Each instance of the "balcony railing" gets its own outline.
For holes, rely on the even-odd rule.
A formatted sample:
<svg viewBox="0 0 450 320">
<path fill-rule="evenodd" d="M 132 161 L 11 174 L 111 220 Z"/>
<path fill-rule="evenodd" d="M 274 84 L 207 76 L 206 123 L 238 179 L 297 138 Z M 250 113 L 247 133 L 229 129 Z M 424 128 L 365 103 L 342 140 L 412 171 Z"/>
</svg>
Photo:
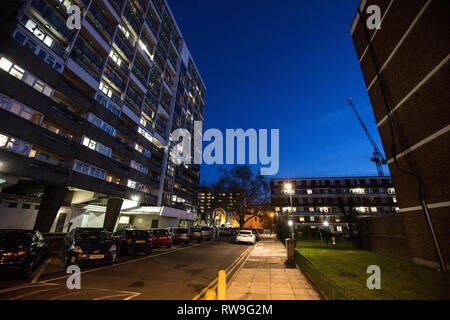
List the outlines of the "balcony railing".
<svg viewBox="0 0 450 320">
<path fill-rule="evenodd" d="M 124 12 L 124 17 L 125 17 L 132 28 L 134 29 L 135 33 L 139 34 L 141 29 L 137 22 L 136 21 L 131 15 L 126 8 Z M 133 16 L 137 17 L 136 13 L 135 15 L 134 13 Z M 138 17 L 137 20 L 139 20 Z"/>
<path fill-rule="evenodd" d="M 130 49 L 121 38 L 119 34 L 118 33 L 115 39 L 115 42 L 118 47 L 125 55 L 129 60 L 131 60 L 133 55 L 131 50 Z"/>
<path fill-rule="evenodd" d="M 150 28 L 154 35 L 156 36 L 158 31 L 158 28 L 154 21 L 150 15 L 147 15 L 146 19 L 145 20 Z"/>
<path fill-rule="evenodd" d="M 145 80 L 144 82 L 145 82 L 148 76 L 148 72 L 144 66 L 135 59 L 134 64 L 134 66 L 140 74 Z"/>
<path fill-rule="evenodd" d="M 108 68 L 105 68 L 105 74 L 109 80 L 115 84 L 121 91 L 124 89 L 125 85 L 124 81 L 113 71 Z"/>
<path fill-rule="evenodd" d="M 74 51 L 70 54 L 70 56 L 73 60 L 77 62 L 78 65 L 96 80 L 98 81 L 100 76 L 100 72 L 93 63 L 91 63 L 83 56 Z"/>
<path fill-rule="evenodd" d="M 132 91 L 132 89 L 128 88 L 126 94 L 127 92 L 127 96 L 138 106 L 141 106 L 142 100 L 137 94 Z"/>
<path fill-rule="evenodd" d="M 46 3 L 45 1 L 41 0 L 32 0 L 32 4 L 41 15 L 43 19 L 49 23 L 68 40 L 72 38 L 74 31 L 67 28 L 66 21 L 50 7 Z"/>
<path fill-rule="evenodd" d="M 160 0 L 152 0 L 153 3 L 159 15 L 161 15 L 163 10 L 163 2 Z"/>
<path fill-rule="evenodd" d="M 104 31 L 111 37 L 112 37 L 114 33 L 114 29 L 109 23 L 98 8 L 93 3 L 91 6 L 90 12 L 95 19 L 101 26 Z"/>
<path fill-rule="evenodd" d="M 86 57 L 100 70 L 102 70 L 103 64 L 103 58 L 95 52 L 89 46 L 85 44 L 79 37 L 74 46 L 77 49 Z"/>
</svg>

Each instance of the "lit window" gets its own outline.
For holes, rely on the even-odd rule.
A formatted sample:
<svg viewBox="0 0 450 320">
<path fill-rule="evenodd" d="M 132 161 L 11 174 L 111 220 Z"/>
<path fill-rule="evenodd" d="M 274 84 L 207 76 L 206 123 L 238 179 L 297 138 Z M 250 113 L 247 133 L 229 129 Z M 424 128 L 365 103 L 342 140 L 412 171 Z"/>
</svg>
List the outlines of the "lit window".
<svg viewBox="0 0 450 320">
<path fill-rule="evenodd" d="M 304 222 L 305 220 L 305 218 L 303 217 L 299 217 L 299 221 Z"/>
<path fill-rule="evenodd" d="M 375 207 L 371 207 L 371 212 L 377 212 L 377 208 Z"/>
<path fill-rule="evenodd" d="M 312 189 L 307 189 L 307 194 L 312 194 L 313 193 Z"/>
<path fill-rule="evenodd" d="M 0 60 L 0 68 L 7 72 L 9 72 L 9 71 L 11 68 L 13 64 L 12 62 L 5 58 L 3 56 Z"/>
<path fill-rule="evenodd" d="M 336 231 L 341 232 L 342 232 L 342 226 L 336 226 Z"/>
<path fill-rule="evenodd" d="M 314 207 L 309 207 L 309 211 L 312 212 L 314 212 Z"/>
</svg>

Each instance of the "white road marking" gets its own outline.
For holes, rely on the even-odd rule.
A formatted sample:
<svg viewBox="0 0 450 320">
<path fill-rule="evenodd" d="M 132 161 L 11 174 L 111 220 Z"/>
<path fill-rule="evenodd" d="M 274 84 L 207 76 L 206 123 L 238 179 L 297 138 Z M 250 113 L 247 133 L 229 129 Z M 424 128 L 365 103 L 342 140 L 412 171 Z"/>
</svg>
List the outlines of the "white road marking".
<svg viewBox="0 0 450 320">
<path fill-rule="evenodd" d="M 39 278 L 42 274 L 43 272 L 46 268 L 52 259 L 52 257 L 49 257 L 44 263 L 39 266 L 35 273 L 36 273 L 31 282 L 29 283 L 33 284 L 37 282 Z"/>
<path fill-rule="evenodd" d="M 39 293 L 46 292 L 48 291 L 55 290 L 55 288 L 52 288 L 48 289 L 42 289 L 37 291 L 33 291 L 33 292 L 17 296 L 10 299 L 8 300 L 15 300 L 28 296 L 33 295 Z"/>
</svg>

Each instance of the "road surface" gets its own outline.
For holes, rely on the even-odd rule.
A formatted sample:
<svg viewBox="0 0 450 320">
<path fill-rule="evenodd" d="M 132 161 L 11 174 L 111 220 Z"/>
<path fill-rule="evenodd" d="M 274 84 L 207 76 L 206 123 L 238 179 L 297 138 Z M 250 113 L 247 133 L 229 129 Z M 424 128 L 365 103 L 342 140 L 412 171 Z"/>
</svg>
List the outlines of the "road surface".
<svg viewBox="0 0 450 320">
<path fill-rule="evenodd" d="M 207 242 L 176 245 L 169 249 L 154 249 L 151 256 L 138 255 L 134 257 L 120 257 L 118 263 L 112 266 L 81 268 L 81 289 L 68 289 L 66 284 L 68 276 L 63 268 L 62 262 L 56 257 L 49 258 L 37 268 L 29 281 L 18 281 L 5 276 L 0 281 L 0 300 L 101 300 L 160 299 L 165 300 L 192 299 L 217 277 L 218 270 L 227 268 L 234 262 L 248 249 L 248 245 L 238 245 L 233 243 L 234 237 L 218 238 Z"/>
</svg>

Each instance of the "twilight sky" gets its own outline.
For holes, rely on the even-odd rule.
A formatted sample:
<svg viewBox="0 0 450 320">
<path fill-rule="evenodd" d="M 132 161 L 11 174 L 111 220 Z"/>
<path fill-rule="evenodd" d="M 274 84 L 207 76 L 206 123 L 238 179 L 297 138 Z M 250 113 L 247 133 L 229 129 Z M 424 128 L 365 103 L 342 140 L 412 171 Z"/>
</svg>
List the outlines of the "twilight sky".
<svg viewBox="0 0 450 320">
<path fill-rule="evenodd" d="M 204 129 L 217 128 L 225 134 L 225 129 L 280 129 L 280 170 L 276 177 L 330 176 L 341 175 L 377 175 L 375 166 L 370 160 L 372 147 L 347 102 L 347 97 L 352 97 L 363 119 L 378 145 L 382 148 L 369 100 L 350 34 L 350 27 L 360 0 L 318 0 L 314 1 L 300 0 L 168 0 L 171 8 L 207 88 Z M 217 176 L 217 166 L 201 165 L 201 181 L 212 182 Z"/>
</svg>

